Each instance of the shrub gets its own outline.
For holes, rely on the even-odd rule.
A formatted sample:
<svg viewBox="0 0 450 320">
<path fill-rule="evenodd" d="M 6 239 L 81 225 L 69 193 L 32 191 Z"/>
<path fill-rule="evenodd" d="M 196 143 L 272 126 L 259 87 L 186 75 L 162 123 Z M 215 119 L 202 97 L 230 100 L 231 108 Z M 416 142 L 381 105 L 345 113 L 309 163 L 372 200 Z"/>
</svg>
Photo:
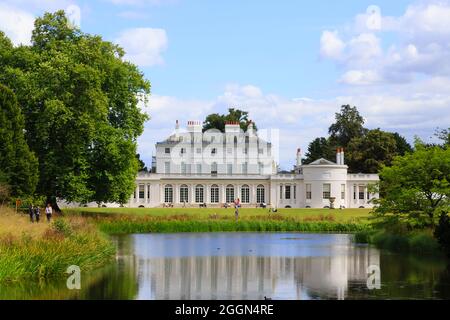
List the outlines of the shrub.
<svg viewBox="0 0 450 320">
<path fill-rule="evenodd" d="M 434 234 L 435 237 L 442 248 L 446 254 L 446 255 L 450 257 L 450 219 L 447 212 L 445 211 L 441 211 L 439 222 L 435 229 Z"/>
<path fill-rule="evenodd" d="M 70 236 L 72 233 L 72 228 L 71 226 L 66 220 L 62 219 L 57 219 L 53 221 L 52 227 L 55 232 L 60 234 L 64 236 Z"/>
</svg>

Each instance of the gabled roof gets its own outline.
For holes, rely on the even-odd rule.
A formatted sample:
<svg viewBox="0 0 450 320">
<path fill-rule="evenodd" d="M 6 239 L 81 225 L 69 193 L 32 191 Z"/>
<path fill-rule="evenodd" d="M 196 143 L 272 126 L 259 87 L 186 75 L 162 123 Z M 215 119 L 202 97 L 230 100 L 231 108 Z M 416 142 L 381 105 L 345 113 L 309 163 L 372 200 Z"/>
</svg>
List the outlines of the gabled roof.
<svg viewBox="0 0 450 320">
<path fill-rule="evenodd" d="M 323 158 L 321 158 L 309 164 L 310 165 L 338 165 L 335 163 L 330 161 Z"/>
</svg>

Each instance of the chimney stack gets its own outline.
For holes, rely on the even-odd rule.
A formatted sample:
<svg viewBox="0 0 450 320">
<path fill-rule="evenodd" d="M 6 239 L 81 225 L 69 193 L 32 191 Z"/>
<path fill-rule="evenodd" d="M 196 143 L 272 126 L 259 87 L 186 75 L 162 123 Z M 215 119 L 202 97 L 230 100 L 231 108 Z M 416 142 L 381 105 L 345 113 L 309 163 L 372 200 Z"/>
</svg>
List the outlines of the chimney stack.
<svg viewBox="0 0 450 320">
<path fill-rule="evenodd" d="M 175 132 L 176 137 L 180 136 L 179 135 L 179 127 L 180 129 L 179 125 L 179 121 L 177 120 L 176 119 Z"/>
<path fill-rule="evenodd" d="M 301 154 L 301 150 L 299 147 L 297 150 L 297 154 L 296 161 L 297 167 L 300 167 L 302 164 Z"/>
<path fill-rule="evenodd" d="M 340 151 L 341 153 L 341 148 L 337 148 L 336 153 L 336 164 L 339 165 L 341 164 L 341 156 Z"/>
<path fill-rule="evenodd" d="M 345 165 L 344 150 L 344 148 L 341 148 L 340 159 L 340 165 Z"/>
</svg>

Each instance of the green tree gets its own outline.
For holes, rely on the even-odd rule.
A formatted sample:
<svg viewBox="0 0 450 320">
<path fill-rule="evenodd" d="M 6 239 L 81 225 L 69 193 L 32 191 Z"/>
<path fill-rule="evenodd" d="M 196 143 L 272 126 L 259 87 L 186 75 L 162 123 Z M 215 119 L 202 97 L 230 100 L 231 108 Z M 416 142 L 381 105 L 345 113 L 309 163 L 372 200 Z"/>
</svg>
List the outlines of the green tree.
<svg viewBox="0 0 450 320">
<path fill-rule="evenodd" d="M 336 157 L 336 152 L 330 144 L 329 139 L 322 137 L 314 140 L 308 145 L 308 149 L 305 155 L 304 164 L 308 164 L 312 162 L 321 158 L 326 159 L 330 161 L 335 161 Z"/>
<path fill-rule="evenodd" d="M 443 141 L 444 146 L 450 146 L 450 128 L 446 129 L 444 129 L 438 130 L 436 131 L 435 136 L 439 138 L 442 142 Z"/>
<path fill-rule="evenodd" d="M 390 166 L 395 156 L 400 155 L 397 151 L 396 139 L 392 133 L 385 132 L 379 129 L 369 130 L 366 135 L 353 138 L 347 146 L 347 154 L 346 158 L 351 172 L 376 173 L 384 166 Z"/>
<path fill-rule="evenodd" d="M 237 109 L 231 108 L 228 110 L 228 114 L 219 114 L 215 113 L 207 116 L 203 124 L 203 130 L 204 132 L 210 129 L 215 129 L 219 130 L 223 133 L 225 130 L 225 123 L 231 121 L 235 122 L 239 122 L 242 130 L 246 131 L 249 125 L 248 112 Z M 255 123 L 255 130 L 257 130 Z"/>
<path fill-rule="evenodd" d="M 142 172 L 147 172 L 149 171 L 144 161 L 140 158 L 140 154 L 136 154 L 136 156 L 138 164 L 138 172 L 144 171 Z"/>
<path fill-rule="evenodd" d="M 365 120 L 360 114 L 356 107 L 352 107 L 349 105 L 342 105 L 340 113 L 335 113 L 335 122 L 329 128 L 330 140 L 331 144 L 335 147 L 346 147 L 352 139 L 363 136 L 368 130 L 363 127 Z"/>
<path fill-rule="evenodd" d="M 30 195 L 34 193 L 38 178 L 38 165 L 36 157 L 30 150 L 24 138 L 24 119 L 16 98 L 13 92 L 5 86 L 0 84 L 0 166 L 1 170 L 0 175 L 0 179 L 10 187 L 12 196 Z"/>
<path fill-rule="evenodd" d="M 377 206 L 375 212 L 381 216 L 386 217 L 392 214 L 400 219 L 408 222 L 412 225 L 423 226 L 435 226 L 440 209 L 448 211 L 450 203 L 450 150 L 448 147 L 444 149 L 437 146 L 426 148 L 421 141 L 416 141 L 415 151 L 395 158 L 391 167 L 383 167 L 380 173 L 381 179 L 379 189 L 383 193 L 383 197 L 376 201 Z"/>
<path fill-rule="evenodd" d="M 412 146 L 408 143 L 406 139 L 398 133 L 397 132 L 393 132 L 395 133 L 392 133 L 394 140 L 395 138 L 396 144 L 396 151 L 398 155 L 402 155 L 402 156 L 409 152 L 412 152 L 413 150 Z"/>
<path fill-rule="evenodd" d="M 137 172 L 137 160 L 135 154 L 130 155 L 130 150 L 136 150 L 136 139 L 142 133 L 144 123 L 148 118 L 137 105 L 150 93 L 150 84 L 136 66 L 123 60 L 124 51 L 116 45 L 103 40 L 98 36 L 86 34 L 77 29 L 70 28 L 63 10 L 52 14 L 48 13 L 36 20 L 31 46 L 22 46 L 12 49 L 12 54 L 0 60 L 0 83 L 4 83 L 14 90 L 23 109 L 26 121 L 26 138 L 30 147 L 38 157 L 40 177 L 38 185 L 38 192 L 49 197 L 56 196 L 64 198 L 69 201 L 123 201 L 123 194 L 114 190 L 119 189 L 132 194 L 129 181 L 134 179 Z M 105 188 L 106 181 L 112 181 L 114 185 L 101 192 L 95 186 L 97 182 Z M 107 144 L 104 138 L 110 136 L 110 140 Z M 117 155 L 118 149 L 123 155 Z M 96 173 L 93 168 L 101 170 Z M 118 158 L 122 160 L 118 166 Z"/>
</svg>

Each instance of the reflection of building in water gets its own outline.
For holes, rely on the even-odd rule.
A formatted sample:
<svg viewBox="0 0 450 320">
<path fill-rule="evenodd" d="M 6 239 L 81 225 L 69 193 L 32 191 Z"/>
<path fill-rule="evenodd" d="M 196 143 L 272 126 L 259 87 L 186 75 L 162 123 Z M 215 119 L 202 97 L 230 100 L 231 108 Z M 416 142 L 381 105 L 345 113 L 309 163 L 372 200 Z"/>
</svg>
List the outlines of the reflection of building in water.
<svg viewBox="0 0 450 320">
<path fill-rule="evenodd" d="M 378 251 L 367 248 L 359 248 L 351 255 L 312 257 L 274 257 L 240 256 L 235 257 L 225 256 L 189 257 L 155 258 L 139 260 L 139 267 L 138 271 L 142 286 L 139 289 L 138 299 L 262 299 L 266 296 L 281 299 L 329 298 L 344 298 L 349 282 L 359 282 L 365 284 L 367 277 L 366 271 L 369 265 L 379 265 L 379 258 Z"/>
</svg>

